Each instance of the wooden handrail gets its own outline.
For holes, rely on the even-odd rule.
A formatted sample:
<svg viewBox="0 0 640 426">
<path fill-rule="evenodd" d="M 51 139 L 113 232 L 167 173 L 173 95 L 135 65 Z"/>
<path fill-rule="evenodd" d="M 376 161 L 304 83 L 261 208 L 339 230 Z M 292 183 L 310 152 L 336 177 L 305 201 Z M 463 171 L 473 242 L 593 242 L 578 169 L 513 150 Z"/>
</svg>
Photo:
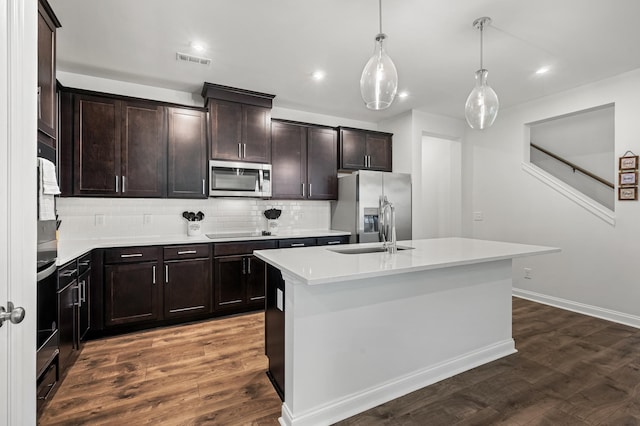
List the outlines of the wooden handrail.
<svg viewBox="0 0 640 426">
<path fill-rule="evenodd" d="M 555 159 L 563 163 L 573 169 L 574 174 L 577 171 L 613 189 L 614 188 L 614 184 L 574 164 L 562 158 L 535 144 L 530 142 L 530 146 Z"/>
</svg>

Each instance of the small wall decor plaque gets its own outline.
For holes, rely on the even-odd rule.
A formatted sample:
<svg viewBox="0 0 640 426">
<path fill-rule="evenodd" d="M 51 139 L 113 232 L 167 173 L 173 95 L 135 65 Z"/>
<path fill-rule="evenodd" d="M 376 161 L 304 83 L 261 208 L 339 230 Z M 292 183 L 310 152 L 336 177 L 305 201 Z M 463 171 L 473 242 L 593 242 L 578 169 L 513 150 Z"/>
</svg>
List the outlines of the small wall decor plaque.
<svg viewBox="0 0 640 426">
<path fill-rule="evenodd" d="M 638 200 L 638 156 L 628 150 L 623 156 L 619 158 L 619 169 L 618 192 L 618 200 L 622 201 L 631 200 Z"/>
<path fill-rule="evenodd" d="M 638 195 L 637 186 L 632 186 L 634 187 L 622 187 L 618 188 L 618 194 L 619 200 L 623 201 L 626 200 L 638 200 Z"/>
<path fill-rule="evenodd" d="M 638 156 L 629 151 L 626 152 L 624 156 L 619 158 L 619 168 L 621 171 L 632 170 L 638 170 Z"/>
</svg>

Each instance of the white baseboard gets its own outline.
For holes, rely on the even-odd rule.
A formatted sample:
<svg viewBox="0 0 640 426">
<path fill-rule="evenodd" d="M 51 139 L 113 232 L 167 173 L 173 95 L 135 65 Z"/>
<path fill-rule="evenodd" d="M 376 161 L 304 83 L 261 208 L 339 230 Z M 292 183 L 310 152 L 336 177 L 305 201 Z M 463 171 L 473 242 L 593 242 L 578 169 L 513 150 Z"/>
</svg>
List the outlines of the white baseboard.
<svg viewBox="0 0 640 426">
<path fill-rule="evenodd" d="M 411 374 L 369 389 L 353 394 L 312 410 L 294 416 L 285 402 L 282 407 L 282 416 L 278 420 L 281 425 L 290 426 L 329 425 L 379 405 L 450 377 L 479 366 L 517 352 L 513 339 L 509 339 L 445 361 L 415 372 Z"/>
<path fill-rule="evenodd" d="M 512 291 L 513 296 L 545 304 L 578 313 L 626 325 L 636 328 L 640 328 L 640 317 L 620 312 L 559 298 L 525 290 L 514 288 Z"/>
</svg>

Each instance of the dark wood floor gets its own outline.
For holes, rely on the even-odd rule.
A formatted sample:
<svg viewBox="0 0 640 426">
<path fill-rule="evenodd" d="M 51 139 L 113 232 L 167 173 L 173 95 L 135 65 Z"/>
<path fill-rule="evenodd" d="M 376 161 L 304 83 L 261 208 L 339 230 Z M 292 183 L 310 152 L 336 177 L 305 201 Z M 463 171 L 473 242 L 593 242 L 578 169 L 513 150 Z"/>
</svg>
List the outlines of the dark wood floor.
<svg viewBox="0 0 640 426">
<path fill-rule="evenodd" d="M 518 353 L 477 368 L 392 401 L 339 423 L 347 425 L 640 425 L 640 330 L 515 298 L 513 302 L 513 332 Z M 87 343 L 79 359 L 41 418 L 41 425 L 63 424 L 261 425 L 276 425 L 281 403 L 264 374 L 267 362 L 263 354 L 263 314 L 251 314 L 243 316 L 127 335 Z"/>
</svg>

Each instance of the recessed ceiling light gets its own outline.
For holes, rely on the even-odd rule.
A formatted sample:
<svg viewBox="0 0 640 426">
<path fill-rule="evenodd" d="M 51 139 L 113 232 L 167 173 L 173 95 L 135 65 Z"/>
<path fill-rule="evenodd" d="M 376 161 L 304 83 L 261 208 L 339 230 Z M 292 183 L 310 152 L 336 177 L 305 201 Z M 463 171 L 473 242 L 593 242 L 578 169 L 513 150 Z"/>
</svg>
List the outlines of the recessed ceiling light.
<svg viewBox="0 0 640 426">
<path fill-rule="evenodd" d="M 204 45 L 198 42 L 192 42 L 190 45 L 192 49 L 198 52 L 204 52 L 206 49 Z"/>
<path fill-rule="evenodd" d="M 319 70 L 312 72 L 311 76 L 314 80 L 319 81 L 323 80 L 325 78 L 326 74 L 324 71 Z"/>
<path fill-rule="evenodd" d="M 409 93 L 405 91 L 403 91 L 398 93 L 398 97 L 401 99 L 407 98 L 409 95 Z"/>
<path fill-rule="evenodd" d="M 544 67 L 539 68 L 535 73 L 539 75 L 541 75 L 547 73 L 549 70 L 550 72 L 550 67 L 546 66 L 542 66 Z"/>
</svg>

